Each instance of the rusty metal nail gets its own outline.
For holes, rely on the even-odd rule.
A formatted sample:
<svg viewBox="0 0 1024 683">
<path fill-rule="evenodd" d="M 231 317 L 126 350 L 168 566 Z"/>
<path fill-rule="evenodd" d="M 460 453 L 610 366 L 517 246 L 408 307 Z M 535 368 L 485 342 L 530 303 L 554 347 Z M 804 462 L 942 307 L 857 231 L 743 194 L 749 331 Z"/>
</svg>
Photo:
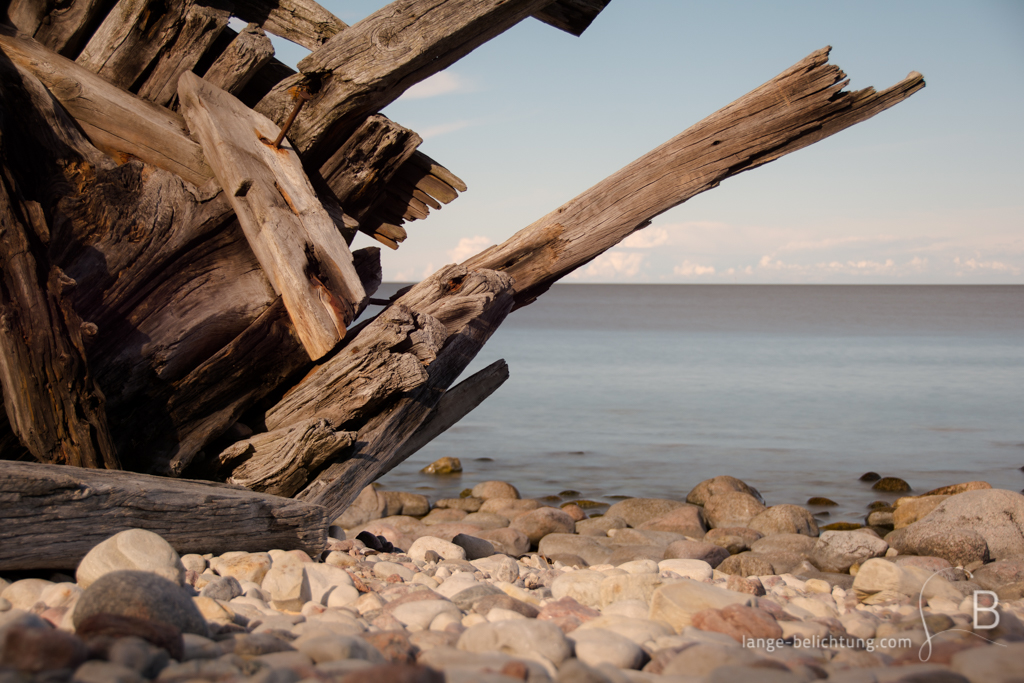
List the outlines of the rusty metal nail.
<svg viewBox="0 0 1024 683">
<path fill-rule="evenodd" d="M 296 88 L 293 92 L 293 97 L 297 100 L 295 106 L 283 124 L 279 134 L 272 144 L 275 149 L 279 149 L 281 143 L 290 127 L 293 123 L 303 105 L 313 97 L 305 88 Z"/>
</svg>

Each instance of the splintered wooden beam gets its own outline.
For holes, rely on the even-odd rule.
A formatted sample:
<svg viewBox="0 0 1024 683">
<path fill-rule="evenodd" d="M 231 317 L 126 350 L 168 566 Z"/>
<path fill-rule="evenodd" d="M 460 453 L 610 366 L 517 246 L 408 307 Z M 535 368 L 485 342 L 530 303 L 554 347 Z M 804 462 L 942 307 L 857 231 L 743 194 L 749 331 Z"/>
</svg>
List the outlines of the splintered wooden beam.
<svg viewBox="0 0 1024 683">
<path fill-rule="evenodd" d="M 34 38 L 46 47 L 66 57 L 75 58 L 88 38 L 88 32 L 101 13 L 109 8 L 109 0 L 63 0 L 58 8 L 52 0 L 11 0 L 8 11 L 11 22 L 18 30 Z"/>
<path fill-rule="evenodd" d="M 150 0 L 119 0 L 90 39 L 76 60 L 80 65 L 122 88 L 128 89 L 134 85 L 178 34 L 183 23 L 186 6 L 186 0 L 167 0 L 161 3 Z"/>
<path fill-rule="evenodd" d="M 579 37 L 589 26 L 601 11 L 609 4 L 611 0 L 557 0 L 533 15 L 536 19 Z"/>
<path fill-rule="evenodd" d="M 323 508 L 290 499 L 217 483 L 174 479 L 133 473 L 92 470 L 29 463 L 0 461 L 0 500 L 6 501 L 0 511 L 0 570 L 73 569 L 94 546 L 118 532 L 137 527 L 159 533 L 179 554 L 242 551 L 261 552 L 269 547 L 302 550 L 317 558 L 326 548 L 329 521 Z"/>
<path fill-rule="evenodd" d="M 828 61 L 830 47 L 817 51 L 778 76 L 615 173 L 504 242 L 465 261 L 468 268 L 487 268 L 503 271 L 514 277 L 517 306 L 527 305 L 564 275 L 597 257 L 635 231 L 647 226 L 652 218 L 702 192 L 716 187 L 724 180 L 806 146 L 864 120 L 900 102 L 924 87 L 923 77 L 915 72 L 888 90 L 845 91 L 846 75 Z"/>
<path fill-rule="evenodd" d="M 36 41 L 17 37 L 11 30 L 0 25 L 0 50 L 13 62 L 29 71 L 45 85 L 75 119 L 95 146 L 122 162 L 134 157 L 176 174 L 199 187 L 214 176 L 206 163 L 201 147 L 186 135 L 183 117 L 164 108 L 136 97 L 77 64 L 46 49 Z"/>
<path fill-rule="evenodd" d="M 152 70 L 138 91 L 141 98 L 166 106 L 171 103 L 176 94 L 178 79 L 183 72 L 192 71 L 203 55 L 227 25 L 230 15 L 228 10 L 200 5 L 190 5 L 185 14 L 184 23 L 174 41 L 165 52 L 161 54 Z"/>
<path fill-rule="evenodd" d="M 246 0 L 235 4 L 234 14 L 244 21 L 259 24 L 267 31 L 312 50 L 316 49 L 329 39 L 347 28 L 346 24 L 313 0 Z"/>
<path fill-rule="evenodd" d="M 236 96 L 245 88 L 252 76 L 264 66 L 273 56 L 275 52 L 271 41 L 257 24 L 251 23 L 238 33 L 222 54 L 217 58 L 203 76 L 205 80 Z"/>
<path fill-rule="evenodd" d="M 82 339 L 96 330 L 86 325 L 71 306 L 69 293 L 77 284 L 58 267 L 50 265 L 46 247 L 51 233 L 41 204 L 20 194 L 29 187 L 35 199 L 33 160 L 25 158 L 27 142 L 40 138 L 50 141 L 58 137 L 54 130 L 82 137 L 38 81 L 8 62 L 0 65 L 0 119 L 5 123 L 0 143 L 0 368 L 5 406 L 13 432 L 38 461 L 86 467 L 120 469 L 107 420 L 104 396 L 92 378 Z"/>
<path fill-rule="evenodd" d="M 281 131 L 274 123 L 243 105 L 238 99 L 187 71 L 179 81 L 179 102 L 192 134 L 198 139 L 218 181 L 230 200 L 250 245 L 272 285 L 281 296 L 309 357 L 315 361 L 333 349 L 345 337 L 345 330 L 365 304 L 366 298 L 346 243 L 315 194 L 290 143 L 277 148 L 272 144 Z"/>
<path fill-rule="evenodd" d="M 354 449 L 346 453 L 344 459 L 325 468 L 296 498 L 325 506 L 332 519 L 344 511 L 361 489 L 402 462 L 411 451 L 402 448 L 430 416 L 444 393 L 475 356 L 510 311 L 513 304 L 511 279 L 504 274 L 486 270 L 470 271 L 460 266 L 447 266 L 414 287 L 383 312 L 382 317 L 406 310 L 421 320 L 432 319 L 442 326 L 445 334 L 443 342 L 434 352 L 436 356 L 425 364 L 425 381 L 374 415 L 360 427 Z M 358 345 L 363 336 L 373 340 L 369 325 L 352 343 Z"/>
<path fill-rule="evenodd" d="M 307 161 L 320 164 L 339 146 L 366 115 L 378 111 L 396 99 L 411 86 L 444 69 L 482 44 L 500 34 L 545 6 L 550 0 L 397 0 L 341 32 L 299 63 L 300 73 L 279 83 L 259 103 L 256 110 L 277 122 L 283 121 L 292 108 L 289 91 L 294 85 L 307 84 L 315 95 L 293 124 L 290 138 Z"/>
</svg>

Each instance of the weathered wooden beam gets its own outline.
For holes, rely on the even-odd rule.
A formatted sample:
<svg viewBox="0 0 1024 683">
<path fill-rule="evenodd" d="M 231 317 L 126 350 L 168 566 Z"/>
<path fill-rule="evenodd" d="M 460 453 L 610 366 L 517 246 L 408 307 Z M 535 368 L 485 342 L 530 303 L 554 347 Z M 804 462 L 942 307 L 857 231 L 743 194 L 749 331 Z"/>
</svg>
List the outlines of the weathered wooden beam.
<svg viewBox="0 0 1024 683">
<path fill-rule="evenodd" d="M 320 164 L 327 159 L 366 115 L 380 110 L 416 83 L 447 67 L 479 46 L 545 6 L 547 0 L 396 0 L 334 37 L 299 63 L 300 73 L 279 83 L 257 106 L 257 110 L 276 122 L 283 121 L 292 108 L 289 89 L 304 83 L 316 94 L 294 122 L 290 138 L 308 163 Z"/>
<path fill-rule="evenodd" d="M 184 71 L 192 71 L 203 55 L 227 25 L 230 15 L 229 10 L 190 3 L 187 7 L 182 25 L 173 42 L 158 58 L 153 68 L 139 89 L 139 97 L 163 106 L 170 104 L 176 95 L 178 79 Z"/>
<path fill-rule="evenodd" d="M 237 551 L 260 552 L 268 548 L 301 549 L 317 558 L 326 548 L 329 521 L 323 508 L 303 502 L 216 483 L 180 480 L 123 472 L 115 472 L 29 463 L 0 461 L 0 499 L 5 500 L 0 512 L 0 570 L 73 569 L 91 548 L 117 532 L 138 527 L 160 534 L 179 554 Z"/>
<path fill-rule="evenodd" d="M 749 170 L 858 123 L 898 103 L 924 87 L 923 77 L 915 72 L 896 85 L 879 93 L 870 88 L 854 92 L 844 91 L 846 75 L 837 67 L 828 63 L 829 47 L 814 53 L 765 84 L 612 175 L 502 243 L 465 261 L 468 268 L 489 268 L 505 272 L 514 277 L 517 305 L 526 305 L 550 287 L 555 281 L 604 252 L 663 212 L 741 172 Z"/>
<path fill-rule="evenodd" d="M 75 59 L 104 12 L 110 9 L 114 0 L 62 0 L 59 7 L 51 0 L 12 0 L 9 10 L 12 19 L 10 23 L 23 33 L 33 37 L 46 47 L 66 57 Z"/>
<path fill-rule="evenodd" d="M 430 415 L 444 392 L 461 373 L 511 309 L 513 303 L 511 280 L 504 274 L 484 270 L 470 271 L 459 266 L 447 266 L 411 289 L 381 315 L 387 315 L 399 310 L 415 311 L 415 315 L 435 320 L 442 324 L 447 333 L 443 347 L 426 366 L 427 379 L 417 388 L 374 415 L 359 430 L 355 448 L 345 459 L 326 468 L 295 498 L 325 506 L 329 515 L 339 515 L 350 503 L 361 489 L 399 464 L 407 454 L 401 448 Z M 353 343 L 359 344 L 360 334 Z"/>
<path fill-rule="evenodd" d="M 533 16 L 543 22 L 567 32 L 575 36 L 580 36 L 589 26 L 601 11 L 609 4 L 611 0 L 557 0 L 534 14 Z"/>
<path fill-rule="evenodd" d="M 235 15 L 245 21 L 255 23 L 261 26 L 267 31 L 312 50 L 317 49 L 328 40 L 347 28 L 346 24 L 312 0 L 247 0 L 237 4 Z"/>
<path fill-rule="evenodd" d="M 181 115 L 134 96 L 73 62 L 48 50 L 33 40 L 18 37 L 5 27 L 0 26 L 0 50 L 15 63 L 29 71 L 44 84 L 76 120 L 94 145 L 120 161 L 136 158 L 176 174 L 199 187 L 214 176 L 206 163 L 200 146 L 187 136 Z"/>
<path fill-rule="evenodd" d="M 444 392 L 436 405 L 417 430 L 403 442 L 396 452 L 395 459 L 402 462 L 457 423 L 496 391 L 509 377 L 508 364 L 503 360 L 498 360 Z"/>
<path fill-rule="evenodd" d="M 272 143 L 281 131 L 269 120 L 244 106 L 238 99 L 186 71 L 179 82 L 179 102 L 192 134 L 199 140 L 221 187 L 225 189 L 250 245 L 273 286 L 279 292 L 307 352 L 314 361 L 332 350 L 344 338 L 345 330 L 365 304 L 366 297 L 352 263 L 347 244 L 327 214 L 306 177 L 298 157 L 288 144 L 276 149 Z"/>
<path fill-rule="evenodd" d="M 218 455 L 216 465 L 230 472 L 226 483 L 240 485 L 253 490 L 289 498 L 307 484 L 311 473 L 319 471 L 328 460 L 336 458 L 355 443 L 356 432 L 335 431 L 326 420 L 315 418 L 269 432 L 258 434 L 234 444 Z"/>
<path fill-rule="evenodd" d="M 187 6 L 191 4 L 190 0 L 119 0 L 89 40 L 75 62 L 119 87 L 129 89 L 135 84 L 165 48 L 173 42 L 182 27 Z"/>
<path fill-rule="evenodd" d="M 28 35 L 34 35 L 49 12 L 49 2 L 45 0 L 10 0 L 5 8 L 6 22 Z"/>
<path fill-rule="evenodd" d="M 5 407 L 13 431 L 37 461 L 116 469 L 120 467 L 107 420 L 104 397 L 89 370 L 82 338 L 95 333 L 95 328 L 86 325 L 71 306 L 68 293 L 77 284 L 58 267 L 51 265 L 46 251 L 51 232 L 36 185 L 35 163 L 47 163 L 38 157 L 52 155 L 60 144 L 58 130 L 76 136 L 75 128 L 36 79 L 9 62 L 0 66 L 0 119 L 5 123 L 0 143 L 0 311 L 0 367 Z"/>
<path fill-rule="evenodd" d="M 236 96 L 243 90 L 255 73 L 261 69 L 274 56 L 274 48 L 270 40 L 257 24 L 249 24 L 235 37 L 224 52 L 220 54 L 203 76 L 205 80 Z"/>
</svg>

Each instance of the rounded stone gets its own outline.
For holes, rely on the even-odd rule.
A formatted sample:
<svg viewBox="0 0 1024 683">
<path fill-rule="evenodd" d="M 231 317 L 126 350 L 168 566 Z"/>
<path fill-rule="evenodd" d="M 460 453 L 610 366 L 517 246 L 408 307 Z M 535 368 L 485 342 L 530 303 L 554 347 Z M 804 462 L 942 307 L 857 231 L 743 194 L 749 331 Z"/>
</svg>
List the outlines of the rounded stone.
<svg viewBox="0 0 1024 683">
<path fill-rule="evenodd" d="M 747 526 L 765 536 L 783 533 L 795 533 L 814 537 L 818 536 L 818 527 L 811 513 L 803 507 L 789 504 L 772 506 L 749 521 Z"/>
<path fill-rule="evenodd" d="M 747 526 L 750 521 L 766 510 L 765 506 L 749 493 L 731 491 L 711 496 L 705 504 L 704 512 L 709 528 L 740 526 Z"/>
<path fill-rule="evenodd" d="M 744 552 L 725 559 L 717 568 L 722 573 L 735 575 L 743 577 L 773 575 L 775 571 L 771 562 L 766 558 L 751 552 Z"/>
<path fill-rule="evenodd" d="M 180 586 L 184 584 L 185 569 L 177 552 L 159 535 L 145 529 L 129 529 L 115 534 L 92 548 L 80 562 L 76 572 L 76 581 L 81 588 L 86 589 L 102 576 L 110 572 L 122 570 L 134 570 L 154 573 Z"/>
<path fill-rule="evenodd" d="M 639 669 L 647 658 L 640 646 L 629 639 L 612 631 L 599 629 L 575 629 L 569 637 L 573 642 L 576 657 L 581 661 L 591 666 L 610 665 L 620 669 Z"/>
<path fill-rule="evenodd" d="M 542 507 L 519 516 L 511 522 L 510 527 L 522 531 L 533 545 L 538 544 L 543 537 L 552 533 L 561 533 L 570 534 L 575 531 L 575 521 L 567 514 L 559 509 L 546 507 Z"/>
<path fill-rule="evenodd" d="M 462 473 L 462 466 L 459 458 L 446 456 L 435 461 L 421 470 L 422 473 L 440 475 Z"/>
<path fill-rule="evenodd" d="M 71 622 L 77 627 L 88 617 L 103 613 L 128 616 L 170 624 L 182 632 L 206 636 L 208 632 L 207 624 L 187 592 L 180 586 L 154 573 L 130 570 L 120 570 L 104 574 L 85 590 L 75 606 Z"/>
<path fill-rule="evenodd" d="M 860 481 L 865 482 L 875 482 L 881 479 L 881 475 L 872 471 L 870 471 L 863 474 L 859 479 Z"/>
<path fill-rule="evenodd" d="M 444 559 L 451 560 L 466 560 L 466 552 L 462 547 L 441 539 L 430 536 L 424 536 L 417 539 L 408 550 L 408 556 L 414 560 L 425 561 L 425 555 L 427 551 L 434 551 Z"/>
<path fill-rule="evenodd" d="M 813 497 L 809 498 L 806 504 L 808 505 L 817 506 L 829 507 L 838 505 L 836 502 L 826 497 L 822 497 Z"/>
<path fill-rule="evenodd" d="M 729 557 L 729 550 L 718 545 L 701 541 L 678 540 L 668 545 L 663 554 L 664 559 L 674 559 L 699 560 L 707 563 L 712 567 L 716 567 Z"/>
<path fill-rule="evenodd" d="M 674 500 L 653 498 L 630 498 L 613 504 L 606 512 L 606 516 L 613 516 L 622 518 L 628 525 L 635 528 L 646 522 L 659 518 L 680 508 L 688 507 L 686 503 Z"/>
<path fill-rule="evenodd" d="M 821 571 L 830 572 L 848 572 L 851 566 L 871 558 L 883 556 L 889 547 L 886 542 L 870 534 L 857 531 L 824 531 L 818 539 L 810 554 L 810 562 Z"/>
<path fill-rule="evenodd" d="M 897 477 L 883 477 L 875 482 L 871 488 L 874 490 L 889 492 L 904 492 L 911 491 L 910 485 L 904 480 Z"/>
<path fill-rule="evenodd" d="M 759 493 L 743 481 L 728 475 L 720 475 L 697 484 L 686 496 L 686 502 L 691 504 L 704 506 L 711 497 L 724 493 L 733 492 L 740 492 L 750 494 L 763 503 Z"/>
<path fill-rule="evenodd" d="M 493 480 L 479 483 L 472 488 L 472 496 L 483 499 L 484 501 L 494 499 L 520 499 L 519 491 L 512 484 L 502 481 Z"/>
<path fill-rule="evenodd" d="M 523 656 L 531 658 L 541 657 L 557 666 L 572 655 L 572 648 L 561 629 L 553 623 L 536 619 L 522 619 L 480 624 L 466 630 L 460 637 L 457 644 L 458 649 L 471 652 L 502 652 L 516 656 Z"/>
<path fill-rule="evenodd" d="M 519 557 L 529 552 L 530 546 L 529 540 L 522 530 L 505 528 L 480 531 L 477 536 L 491 542 L 497 552 L 514 557 Z"/>
</svg>

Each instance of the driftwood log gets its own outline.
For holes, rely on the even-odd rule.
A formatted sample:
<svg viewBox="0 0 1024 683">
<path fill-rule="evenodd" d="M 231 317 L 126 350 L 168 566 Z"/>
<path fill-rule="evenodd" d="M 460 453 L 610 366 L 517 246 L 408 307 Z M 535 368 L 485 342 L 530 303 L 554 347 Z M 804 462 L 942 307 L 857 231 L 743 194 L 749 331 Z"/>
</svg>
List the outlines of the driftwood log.
<svg viewBox="0 0 1024 683">
<path fill-rule="evenodd" d="M 396 295 L 376 317 L 353 322 L 381 282 L 380 248 L 348 249 L 358 230 L 395 249 L 407 238 L 407 224 L 456 199 L 467 187 L 456 175 L 418 150 L 420 136 L 376 112 L 414 85 L 530 15 L 578 36 L 609 0 L 400 0 L 349 27 L 311 0 L 212 1 L 76 0 L 56 6 L 45 0 L 11 0 L 0 3 L 0 374 L 5 419 L 0 419 L 0 458 L 160 475 L 116 473 L 102 496 L 88 473 L 2 462 L 13 482 L 0 490 L 4 520 L 29 520 L 38 505 L 57 505 L 72 524 L 52 545 L 60 549 L 88 518 L 118 519 L 112 508 L 136 492 L 146 502 L 155 480 L 171 487 L 122 521 L 166 534 L 177 524 L 183 536 L 171 543 L 187 552 L 322 546 L 324 529 L 367 486 L 466 415 L 508 378 L 503 360 L 452 386 L 511 310 L 532 302 L 558 280 L 644 227 L 652 218 L 725 180 L 824 138 L 900 102 L 925 85 L 917 73 L 886 90 L 845 91 L 846 77 L 823 49 L 624 168 L 505 241 Z M 14 556 L 54 528 L 49 521 L 4 539 L 0 568 L 58 566 L 54 550 L 23 561 Z M 251 513 L 257 520 L 200 548 L 184 538 L 216 517 L 234 521 Z M 295 71 L 274 59 L 267 31 L 312 49 Z M 248 488 L 189 483 L 181 506 L 166 503 L 176 478 L 200 478 Z M 295 107 L 295 87 L 310 93 L 277 149 L 272 143 Z M 238 33 L 225 25 L 230 15 L 250 23 Z M 83 533 L 76 549 L 101 540 Z M 104 520 L 98 534 L 119 530 Z"/>
</svg>

